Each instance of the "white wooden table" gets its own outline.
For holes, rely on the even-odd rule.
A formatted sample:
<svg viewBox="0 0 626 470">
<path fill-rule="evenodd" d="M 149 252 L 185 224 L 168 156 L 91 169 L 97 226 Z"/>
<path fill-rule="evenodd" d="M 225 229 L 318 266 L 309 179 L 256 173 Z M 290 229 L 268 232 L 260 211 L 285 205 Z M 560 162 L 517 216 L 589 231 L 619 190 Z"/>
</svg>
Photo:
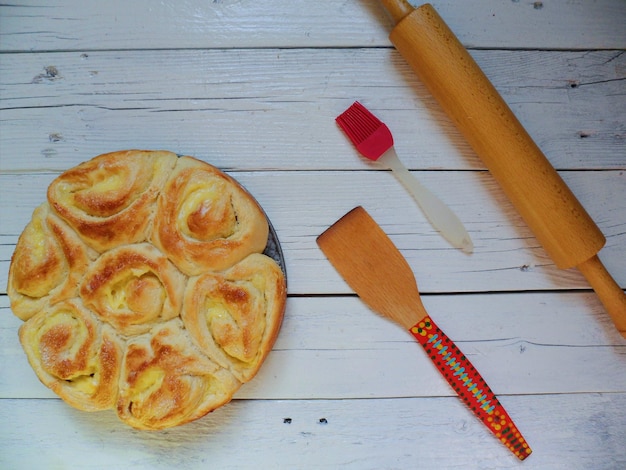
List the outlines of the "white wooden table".
<svg viewBox="0 0 626 470">
<path fill-rule="evenodd" d="M 618 334 L 580 272 L 557 270 L 492 178 L 386 38 L 393 24 L 378 1 L 110 0 L 105 2 L 17 0 L 0 8 L 0 469 L 140 468 L 293 469 L 332 468 L 371 469 L 458 468 L 626 469 L 626 341 Z M 283 329 L 260 375 L 240 390 L 231 404 L 191 424 L 161 432 L 137 432 L 120 423 L 112 412 L 86 413 L 72 410 L 37 381 L 17 340 L 18 319 L 11 314 L 5 288 L 10 257 L 18 237 L 55 175 L 97 154 L 125 148 L 167 149 L 201 158 L 229 172 L 253 193 L 273 221 L 285 254 L 290 290 Z M 444 0 L 432 2 L 494 84 L 608 238 L 600 257 L 621 287 L 626 287 L 626 6 L 623 0 L 572 1 L 568 0 Z M 462 404 L 408 334 L 370 312 L 339 277 L 316 246 L 315 237 L 356 204 L 364 206 L 394 240 L 413 268 L 428 311 L 480 370 L 535 450 L 524 463 L 517 461 Z M 358 98 L 392 128 L 400 157 L 420 179 L 462 216 L 477 248 L 471 257 L 453 249 L 438 235 L 389 172 L 380 171 L 360 158 L 334 123 L 335 117 Z"/>
</svg>

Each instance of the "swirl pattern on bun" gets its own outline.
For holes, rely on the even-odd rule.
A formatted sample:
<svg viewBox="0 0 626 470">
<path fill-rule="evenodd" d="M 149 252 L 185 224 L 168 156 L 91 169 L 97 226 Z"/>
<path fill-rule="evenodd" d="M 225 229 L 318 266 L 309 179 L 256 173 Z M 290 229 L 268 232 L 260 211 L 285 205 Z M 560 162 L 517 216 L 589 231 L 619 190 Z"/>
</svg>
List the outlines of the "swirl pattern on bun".
<svg viewBox="0 0 626 470">
<path fill-rule="evenodd" d="M 199 418 L 228 402 L 241 384 L 226 370 L 217 365 L 206 356 L 196 349 L 186 334 L 180 319 L 174 319 L 154 328 L 149 334 L 136 337 L 129 341 L 122 369 L 120 393 L 117 405 L 118 416 L 125 422 L 136 428 L 143 429 L 161 429 Z"/>
<path fill-rule="evenodd" d="M 81 240 L 72 229 L 51 211 L 49 204 L 45 203 L 35 209 L 31 220 L 19 238 L 10 266 L 7 290 L 14 314 L 23 320 L 27 320 L 47 305 L 75 297 L 82 275 L 95 255 Z"/>
<path fill-rule="evenodd" d="M 124 243 L 134 243 L 146 240 L 153 214 L 154 204 L 164 181 L 176 163 L 177 156 L 170 152 L 140 151 L 135 150 L 103 154 L 66 171 L 52 182 L 48 189 L 48 200 L 54 209 L 79 235 L 89 246 L 101 252 Z"/>
<path fill-rule="evenodd" d="M 152 238 L 153 243 L 163 251 L 184 272 L 189 275 L 198 275 L 208 270 L 221 270 L 229 267 L 254 252 L 262 252 L 266 245 L 269 230 L 267 220 L 259 205 L 231 177 L 211 166 L 190 157 L 182 157 L 166 183 L 162 196 L 159 200 Z"/>
<path fill-rule="evenodd" d="M 126 245 L 112 249 L 100 256 L 89 268 L 80 287 L 80 295 L 85 305 L 91 309 L 101 319 L 115 327 L 117 331 L 124 335 L 140 334 L 149 330 L 156 322 L 168 320 L 180 315 L 186 278 L 158 249 L 147 243 Z"/>
<path fill-rule="evenodd" d="M 116 402 L 118 391 L 118 380 L 124 348 L 124 344 L 112 328 L 97 321 L 91 313 L 81 305 L 79 300 L 70 300 L 58 303 L 42 310 L 21 326 L 19 332 L 19 337 L 32 367 L 40 380 L 69 404 L 84 411 L 95 411 L 111 408 Z"/>
<path fill-rule="evenodd" d="M 209 351 L 211 356 L 221 365 L 228 368 L 242 383 L 250 380 L 256 373 L 272 346 L 279 329 L 284 308 L 285 290 L 284 279 L 279 267 L 267 257 L 259 254 L 252 254 L 225 272 L 209 273 L 193 278 L 188 285 L 182 317 L 192 337 L 202 350 Z"/>
<path fill-rule="evenodd" d="M 70 405 L 85 411 L 113 409 L 124 423 L 138 429 L 164 429 L 192 421 L 229 402 L 242 384 L 254 378 L 273 345 L 281 325 L 286 299 L 286 277 L 275 260 L 263 254 L 268 240 L 269 224 L 260 206 L 240 184 L 214 167 L 192 157 L 178 157 L 171 152 L 131 150 L 100 155 L 61 174 L 49 185 L 46 202 L 36 209 L 20 237 L 11 260 L 7 290 L 14 314 L 26 322 L 19 329 L 19 340 L 38 379 Z"/>
</svg>

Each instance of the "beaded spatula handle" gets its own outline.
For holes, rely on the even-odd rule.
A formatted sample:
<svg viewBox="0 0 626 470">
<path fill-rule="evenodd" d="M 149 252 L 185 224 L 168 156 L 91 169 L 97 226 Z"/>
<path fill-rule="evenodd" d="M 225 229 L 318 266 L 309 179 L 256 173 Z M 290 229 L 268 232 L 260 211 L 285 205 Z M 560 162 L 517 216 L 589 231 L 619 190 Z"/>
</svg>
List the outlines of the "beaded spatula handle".
<svg viewBox="0 0 626 470">
<path fill-rule="evenodd" d="M 443 376 L 476 416 L 488 427 L 493 434 L 521 460 L 525 459 L 532 451 L 516 426 L 485 381 L 471 363 L 463 354 L 456 345 L 433 321 L 430 317 L 426 317 L 412 327 L 409 331 L 421 345 Z"/>
</svg>

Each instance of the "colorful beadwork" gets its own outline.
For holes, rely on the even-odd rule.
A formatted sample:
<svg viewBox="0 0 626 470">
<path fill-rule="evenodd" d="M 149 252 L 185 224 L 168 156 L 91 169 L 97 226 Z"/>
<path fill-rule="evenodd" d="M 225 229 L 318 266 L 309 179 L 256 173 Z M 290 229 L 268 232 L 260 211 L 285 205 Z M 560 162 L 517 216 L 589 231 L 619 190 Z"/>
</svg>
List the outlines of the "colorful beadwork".
<svg viewBox="0 0 626 470">
<path fill-rule="evenodd" d="M 532 452 L 529 446 L 505 410 L 484 380 L 455 344 L 430 318 L 426 317 L 410 329 L 411 334 L 418 340 L 444 377 L 460 397 L 502 443 L 506 445 L 520 460 L 524 460 Z"/>
</svg>

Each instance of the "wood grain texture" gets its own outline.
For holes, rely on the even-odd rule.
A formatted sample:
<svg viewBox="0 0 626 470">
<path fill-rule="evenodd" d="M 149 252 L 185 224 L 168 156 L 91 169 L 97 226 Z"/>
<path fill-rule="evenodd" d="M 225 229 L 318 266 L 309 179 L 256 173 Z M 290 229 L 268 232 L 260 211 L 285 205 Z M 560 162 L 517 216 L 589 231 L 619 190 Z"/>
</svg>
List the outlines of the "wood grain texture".
<svg viewBox="0 0 626 470">
<path fill-rule="evenodd" d="M 364 303 L 377 313 L 400 325 L 406 331 L 425 317 L 427 313 L 421 301 L 414 275 L 407 261 L 383 230 L 362 206 L 357 206 L 342 217 L 317 238 L 317 244 L 337 271 Z"/>
<path fill-rule="evenodd" d="M 315 244 L 315 238 L 346 212 L 358 205 L 363 205 L 381 225 L 401 251 L 413 269 L 421 292 L 426 293 L 584 289 L 590 286 L 578 270 L 558 270 L 487 172 L 417 172 L 421 182 L 432 190 L 461 217 L 476 245 L 471 257 L 453 248 L 433 229 L 412 199 L 388 171 L 264 171 L 256 172 L 229 172 L 259 200 L 276 229 L 285 254 L 291 294 L 345 294 L 351 292 Z M 607 238 L 607 243 L 599 255 L 620 286 L 626 286 L 626 266 L 623 262 L 626 239 L 626 209 L 622 202 L 626 184 L 626 175 L 623 171 L 561 172 L 565 180 L 598 224 Z M 28 222 L 35 207 L 45 200 L 45 190 L 57 173 L 0 175 L 0 217 L 3 221 L 0 249 L 0 287 L 4 293 L 9 260 L 18 236 Z"/>
<path fill-rule="evenodd" d="M 393 50 L 373 48 L 341 49 L 294 49 L 122 51 L 5 54 L 0 62 L 1 110 L 3 131 L 0 135 L 0 169 L 12 171 L 35 169 L 65 170 L 90 157 L 115 149 L 136 148 L 168 149 L 178 153 L 205 156 L 222 169 L 273 169 L 298 170 L 371 168 L 358 156 L 333 120 L 357 98 L 391 128 L 399 156 L 410 169 L 446 169 L 479 170 L 485 168 L 399 54 Z M 622 51 L 558 52 L 555 51 L 472 51 L 473 56 L 556 169 L 626 169 L 623 145 L 626 134 L 626 99 L 623 93 L 626 58 Z"/>
<path fill-rule="evenodd" d="M 285 2 L 243 0 L 227 0 L 208 2 L 189 0 L 155 3 L 148 0 L 112 0 L 105 3 L 84 4 L 78 0 L 58 0 L 51 4 L 42 4 L 33 0 L 3 5 L 0 10 L 0 28 L 3 32 L 1 49 L 7 51 L 196 48 L 273 47 L 370 47 L 389 46 L 387 36 L 391 21 L 378 0 L 347 1 L 339 2 L 332 0 L 312 1 L 300 0 Z M 592 2 L 564 0 L 553 0 L 549 2 L 474 0 L 470 2 L 459 2 L 455 0 L 433 0 L 433 4 L 468 47 L 493 48 L 605 49 L 626 47 L 626 11 L 621 0 L 597 0 Z"/>
<path fill-rule="evenodd" d="M 561 393 L 613 393 L 626 391 L 626 347 L 595 297 L 588 293 L 556 293 L 519 294 L 483 294 L 423 297 L 425 307 L 450 338 L 463 350 L 497 395 Z M 453 396 L 453 392 L 411 336 L 395 324 L 373 313 L 356 297 L 311 298 L 299 297 L 289 299 L 283 326 L 273 350 L 256 378 L 234 396 L 239 399 L 327 399 Z M 54 398 L 53 394 L 40 383 L 30 369 L 14 332 L 22 322 L 10 315 L 5 295 L 0 306 L 0 336 L 3 346 L 0 367 L 0 398 Z"/>
<path fill-rule="evenodd" d="M 0 464 L 5 468 L 25 470 L 44 462 L 51 468 L 70 468 L 76 465 L 76 453 L 89 456 L 89 468 L 97 469 L 131 466 L 136 469 L 154 469 L 185 468 L 256 469 L 260 466 L 278 469 L 305 468 L 309 469 L 342 468 L 364 470 L 422 468 L 521 468 L 520 463 L 502 446 L 494 445 L 494 438 L 471 413 L 453 398 L 424 398 L 372 400 L 237 401 L 186 427 L 153 433 L 139 433 L 122 427 L 113 415 L 79 413 L 57 400 L 27 400 L 29 406 L 22 406 L 19 400 L 0 400 L 0 418 L 14 426 L 0 428 L 0 439 L 13 450 L 10 454 L 0 454 Z M 522 464 L 525 469 L 613 470 L 626 465 L 626 454 L 624 450 L 626 393 L 506 397 L 505 404 L 518 419 L 534 449 L 533 455 Z M 55 422 L 41 422 L 41 415 L 58 417 Z M 30 435 L 28 444 L 18 437 Z M 480 453 L 473 452 L 474 447 L 482 449 Z"/>
<path fill-rule="evenodd" d="M 78 462 L 89 468 L 279 468 L 291 469 L 520 468 L 519 464 L 465 408 L 407 332 L 373 313 L 346 285 L 315 244 L 315 238 L 350 209 L 362 204 L 388 233 L 414 271 L 426 309 L 479 369 L 534 448 L 523 468 L 612 470 L 626 467 L 626 345 L 580 271 L 557 269 L 480 161 L 388 40 L 392 22 L 378 0 L 343 1 L 143 0 L 95 2 L 22 0 L 0 4 L 0 422 L 0 469 L 75 468 Z M 240 390 L 232 404 L 190 425 L 163 432 L 143 434 L 121 425 L 113 413 L 79 413 L 63 403 L 39 382 L 29 366 L 16 335 L 21 321 L 11 314 L 5 288 L 9 263 L 18 237 L 54 176 L 97 154 L 125 148 L 167 149 L 211 162 L 239 180 L 261 203 L 276 229 L 285 254 L 290 291 L 282 331 L 260 374 Z M 626 156 L 623 143 L 626 136 L 626 7 L 623 0 L 553 0 L 547 1 L 437 0 L 433 3 L 608 239 L 599 256 L 622 289 L 626 288 Z M 477 246 L 471 258 L 450 247 L 432 228 L 393 176 L 360 159 L 333 119 L 357 98 L 392 128 L 399 156 L 421 181 L 458 212 Z"/>
</svg>

